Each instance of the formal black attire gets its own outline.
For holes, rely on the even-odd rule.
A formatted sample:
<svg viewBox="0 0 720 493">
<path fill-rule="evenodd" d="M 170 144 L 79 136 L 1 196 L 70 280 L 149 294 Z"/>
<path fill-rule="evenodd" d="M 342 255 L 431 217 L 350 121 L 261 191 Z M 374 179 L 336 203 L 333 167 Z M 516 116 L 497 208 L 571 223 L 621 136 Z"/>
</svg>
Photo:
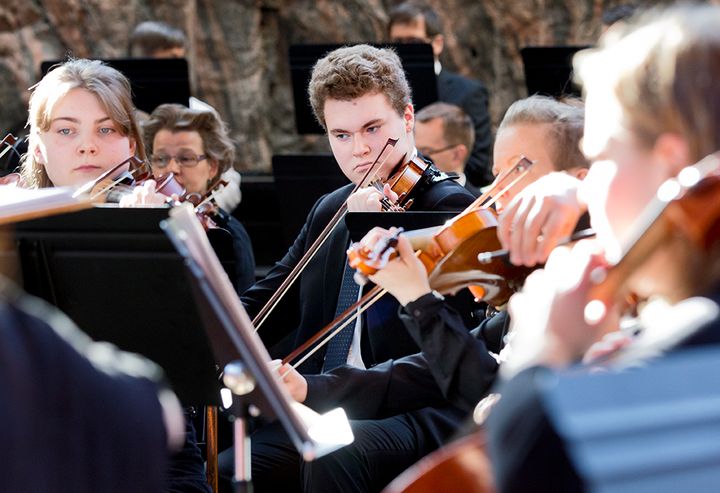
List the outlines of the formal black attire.
<svg viewBox="0 0 720 493">
<path fill-rule="evenodd" d="M 233 248 L 235 256 L 235 276 L 233 280 L 237 292 L 242 293 L 250 287 L 255 281 L 255 260 L 251 240 L 244 226 L 233 216 L 228 213 L 223 209 L 219 208 L 213 219 L 219 227 L 227 230 L 231 235 L 233 242 Z"/>
<path fill-rule="evenodd" d="M 415 412 L 414 416 L 402 415 L 374 421 L 357 421 L 352 423 L 356 438 L 353 444 L 312 463 L 303 463 L 278 426 L 265 427 L 253 435 L 253 479 L 256 491 L 272 491 L 277 488 L 299 489 L 302 479 L 305 491 L 377 491 L 401 471 L 438 446 L 457 426 L 464 414 L 461 410 L 447 406 L 441 409 L 425 409 Z M 292 332 L 295 348 L 334 318 L 340 283 L 345 263 L 349 234 L 343 222 L 338 226 L 304 271 L 300 279 L 258 332 L 268 347 Z M 312 209 L 298 237 L 284 258 L 273 267 L 265 279 L 257 283 L 243 295 L 242 299 L 251 317 L 261 308 L 350 194 L 354 185 L 347 185 L 319 199 Z M 368 310 L 362 324 L 361 352 L 364 364 L 369 368 L 380 362 L 418 352 L 418 347 L 397 316 L 398 303 L 388 294 Z M 474 198 L 462 187 L 431 166 L 427 174 L 413 192 L 412 210 L 463 210 Z M 312 374 L 321 372 L 325 349 L 318 352 L 299 368 L 303 374 Z M 221 465 L 227 474 L 227 455 L 221 453 Z"/>
<path fill-rule="evenodd" d="M 497 486 L 502 493 L 533 491 L 537 492 L 570 493 L 586 491 L 586 487 L 571 459 L 566 444 L 552 423 L 540 383 L 555 372 L 545 367 L 533 367 L 521 372 L 498 388 L 502 397 L 494 408 L 487 422 L 487 438 Z M 684 332 L 683 338 L 673 341 L 667 352 L 672 353 L 699 346 L 720 345 L 720 314 L 711 319 Z M 709 297 L 720 308 L 720 289 Z"/>
<path fill-rule="evenodd" d="M 93 343 L 64 316 L 40 300 L 22 294 L 0 279 L 0 420 L 3 426 L 3 446 L 0 452 L 0 490 L 11 492 L 162 492 L 167 458 L 167 438 L 158 396 L 161 372 L 157 366 L 138 356 L 122 353 L 107 343 Z"/>
<path fill-rule="evenodd" d="M 479 326 L 469 332 L 457 312 L 430 294 L 408 304 L 401 312 L 400 316 L 413 337 L 424 351 L 395 360 L 386 361 L 366 370 L 348 366 L 343 366 L 319 375 L 305 375 L 309 389 L 304 404 L 321 412 L 342 406 L 351 419 L 377 419 L 404 413 L 425 407 L 447 405 L 448 401 L 468 413 L 485 396 L 494 382 L 498 366 L 497 360 L 487 351 L 498 352 L 502 346 L 502 335 L 506 330 L 508 318 L 504 311 L 482 321 Z"/>
<path fill-rule="evenodd" d="M 462 76 L 442 68 L 437 78 L 438 90 L 438 100 L 456 105 L 462 108 L 471 119 L 474 125 L 475 133 L 475 142 L 465 169 L 465 173 L 469 181 L 476 186 L 481 187 L 492 182 L 493 178 L 492 174 L 491 155 L 492 137 L 491 124 L 488 106 L 488 91 L 482 82 Z"/>
</svg>

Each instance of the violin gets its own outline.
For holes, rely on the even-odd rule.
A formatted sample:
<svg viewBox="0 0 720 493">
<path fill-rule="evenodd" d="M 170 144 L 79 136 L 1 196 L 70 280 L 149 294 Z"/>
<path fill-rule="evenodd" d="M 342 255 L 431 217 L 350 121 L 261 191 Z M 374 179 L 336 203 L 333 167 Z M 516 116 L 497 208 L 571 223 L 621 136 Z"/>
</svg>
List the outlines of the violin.
<svg viewBox="0 0 720 493">
<path fill-rule="evenodd" d="M 453 294 L 467 286 L 478 301 L 486 301 L 493 306 L 500 306 L 506 303 L 513 292 L 521 286 L 530 269 L 513 265 L 502 259 L 495 259 L 485 263 L 478 261 L 477 252 L 499 249 L 500 244 L 496 234 L 497 218 L 494 210 L 490 208 L 494 201 L 524 176 L 534 163 L 522 156 L 515 165 L 497 178 L 492 186 L 464 211 L 441 227 L 429 228 L 406 234 L 429 274 L 428 279 L 432 288 L 444 294 Z M 297 367 L 385 294 L 386 290 L 376 286 L 363 295 L 361 299 L 316 333 L 282 360 L 283 365 L 301 358 L 292 366 Z M 384 266 L 377 263 L 378 258 L 386 262 L 396 255 L 392 238 L 386 243 L 380 243 L 379 252 L 374 252 L 357 243 L 353 244 L 348 251 L 349 264 L 362 276 L 371 275 Z"/>
<path fill-rule="evenodd" d="M 397 143 L 398 139 L 388 139 L 375 160 L 358 184 L 354 187 L 349 196 L 351 196 L 361 188 L 371 186 L 377 189 L 382 197 L 381 204 L 384 211 L 405 211 L 413 204 L 410 195 L 415 187 L 421 180 L 428 170 L 429 165 L 416 156 L 404 163 L 386 180 L 392 191 L 398 195 L 398 199 L 394 202 L 389 201 L 384 195 L 384 182 L 373 178 L 392 155 L 392 151 Z M 302 273 L 311 260 L 327 239 L 335 228 L 341 221 L 347 211 L 347 198 L 338 210 L 275 292 L 254 318 L 252 322 L 256 332 Z"/>
<path fill-rule="evenodd" d="M 428 273 L 428 280 L 432 288 L 443 294 L 454 294 L 467 286 L 477 301 L 485 301 L 494 306 L 502 306 L 520 286 L 529 272 L 527 268 L 514 266 L 502 259 L 492 259 L 484 263 L 478 260 L 478 252 L 495 251 L 500 245 L 496 235 L 497 217 L 494 211 L 487 205 L 495 202 L 487 191 L 463 212 L 440 227 L 405 233 Z M 374 274 L 397 254 L 381 242 L 376 248 L 370 249 L 358 243 L 352 244 L 348 251 L 349 264 L 364 277 Z M 508 173 L 498 178 L 491 189 L 501 189 L 495 197 L 501 195 L 527 172 L 533 162 L 522 156 Z M 500 186 L 512 173 L 520 174 L 508 185 Z"/>
<path fill-rule="evenodd" d="M 720 153 L 714 153 L 685 168 L 675 177 L 662 184 L 653 200 L 646 208 L 636 222 L 635 232 L 627 244 L 618 252 L 606 252 L 606 258 L 610 267 L 606 269 L 598 269 L 590 274 L 594 285 L 590 291 L 590 299 L 585 308 L 584 315 L 587 323 L 593 323 L 604 317 L 608 307 L 623 294 L 622 288 L 628 278 L 662 247 L 680 236 L 687 240 L 697 251 L 706 253 L 717 246 L 720 234 Z"/>
<path fill-rule="evenodd" d="M 176 181 L 172 172 L 157 178 L 155 178 L 146 163 L 136 156 L 132 156 L 119 163 L 76 190 L 74 197 L 88 196 L 90 200 L 104 202 L 119 202 L 121 197 L 125 194 L 131 193 L 135 187 L 150 179 L 156 180 L 155 191 L 170 198 L 174 195 L 180 197 L 185 195 L 185 189 Z M 128 171 L 120 171 L 127 165 Z"/>
</svg>

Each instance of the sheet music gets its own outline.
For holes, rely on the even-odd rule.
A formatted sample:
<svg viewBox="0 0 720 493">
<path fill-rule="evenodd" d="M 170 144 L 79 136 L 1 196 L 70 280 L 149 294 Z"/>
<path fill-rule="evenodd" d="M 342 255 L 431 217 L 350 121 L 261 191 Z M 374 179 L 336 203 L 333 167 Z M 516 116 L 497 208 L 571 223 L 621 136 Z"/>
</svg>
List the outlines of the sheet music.
<svg viewBox="0 0 720 493">
<path fill-rule="evenodd" d="M 54 188 L 32 189 L 19 188 L 14 185 L 0 185 L 0 224 L 14 222 L 89 207 L 89 202 L 72 198 L 73 190 L 69 188 Z"/>
</svg>

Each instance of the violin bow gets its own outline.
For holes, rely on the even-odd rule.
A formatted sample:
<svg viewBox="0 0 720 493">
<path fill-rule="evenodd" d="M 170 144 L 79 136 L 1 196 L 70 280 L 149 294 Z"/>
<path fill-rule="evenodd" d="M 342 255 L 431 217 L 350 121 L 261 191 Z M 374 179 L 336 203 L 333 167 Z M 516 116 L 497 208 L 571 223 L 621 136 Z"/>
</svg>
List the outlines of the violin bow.
<svg viewBox="0 0 720 493">
<path fill-rule="evenodd" d="M 323 245 L 334 229 L 344 216 L 347 211 L 347 198 L 342 205 L 285 279 L 259 312 L 253 319 L 252 323 L 256 333 L 277 305 L 304 270 L 317 252 Z M 361 188 L 367 186 L 375 175 L 385 164 L 392 154 L 399 139 L 388 139 L 386 143 L 381 150 L 373 164 L 367 171 L 360 182 L 355 186 L 348 197 L 355 193 Z M 383 155 L 389 147 L 393 148 L 383 159 Z"/>
</svg>

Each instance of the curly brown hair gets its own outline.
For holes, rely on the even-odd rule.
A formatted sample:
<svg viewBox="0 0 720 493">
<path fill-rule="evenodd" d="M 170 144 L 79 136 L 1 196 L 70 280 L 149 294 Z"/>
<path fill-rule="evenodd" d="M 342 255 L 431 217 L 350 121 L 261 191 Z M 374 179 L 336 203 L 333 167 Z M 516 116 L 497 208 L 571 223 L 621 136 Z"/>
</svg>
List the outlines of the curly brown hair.
<svg viewBox="0 0 720 493">
<path fill-rule="evenodd" d="M 411 102 L 411 91 L 403 70 L 401 62 L 394 50 L 387 48 L 382 49 L 363 44 L 354 46 L 339 48 L 329 53 L 315 64 L 309 85 L 308 92 L 314 114 L 319 123 L 325 128 L 324 105 L 328 98 L 344 101 L 353 100 L 368 94 L 385 94 L 391 105 L 399 115 L 403 115 L 405 109 Z"/>
</svg>

